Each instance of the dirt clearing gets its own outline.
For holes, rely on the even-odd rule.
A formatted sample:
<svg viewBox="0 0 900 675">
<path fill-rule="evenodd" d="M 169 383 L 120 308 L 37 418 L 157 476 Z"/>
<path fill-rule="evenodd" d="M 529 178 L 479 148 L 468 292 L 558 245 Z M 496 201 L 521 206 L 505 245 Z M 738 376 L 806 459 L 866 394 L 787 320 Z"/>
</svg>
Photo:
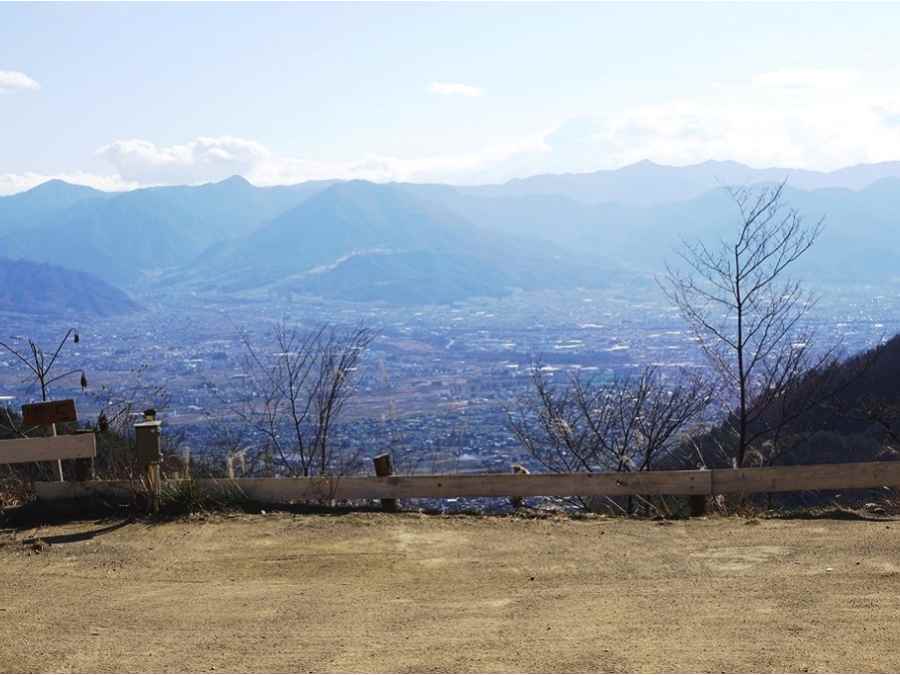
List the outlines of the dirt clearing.
<svg viewBox="0 0 900 675">
<path fill-rule="evenodd" d="M 0 671 L 792 671 L 900 671 L 900 521 L 772 520 L 710 519 L 662 523 L 607 519 L 586 520 L 363 514 L 328 516 L 273 515 L 222 517 L 156 525 L 82 522 L 0 535 Z M 34 537 L 50 545 L 24 543 Z"/>
</svg>

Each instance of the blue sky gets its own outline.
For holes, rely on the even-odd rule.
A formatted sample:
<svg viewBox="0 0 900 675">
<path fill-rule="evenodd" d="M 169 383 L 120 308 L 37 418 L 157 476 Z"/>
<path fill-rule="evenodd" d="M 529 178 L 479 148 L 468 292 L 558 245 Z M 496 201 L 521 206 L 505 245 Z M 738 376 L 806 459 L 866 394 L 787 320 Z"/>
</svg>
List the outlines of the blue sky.
<svg viewBox="0 0 900 675">
<path fill-rule="evenodd" d="M 492 182 L 535 173 L 612 168 L 645 158 L 663 163 L 684 164 L 711 159 L 733 159 L 757 166 L 776 165 L 829 169 L 860 162 L 900 159 L 900 91 L 895 64 L 900 63 L 900 6 L 849 4 L 373 4 L 203 4 L 0 4 L 0 194 L 17 191 L 54 176 L 110 188 L 216 180 L 238 172 L 259 184 L 289 183 L 311 178 L 358 177 L 379 180 L 437 180 L 457 183 Z"/>
</svg>

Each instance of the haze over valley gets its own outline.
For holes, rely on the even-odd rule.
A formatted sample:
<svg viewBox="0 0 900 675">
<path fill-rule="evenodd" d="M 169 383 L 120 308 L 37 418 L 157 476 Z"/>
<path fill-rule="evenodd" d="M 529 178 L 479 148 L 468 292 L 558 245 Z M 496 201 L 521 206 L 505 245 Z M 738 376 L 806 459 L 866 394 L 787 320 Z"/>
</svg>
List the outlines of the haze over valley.
<svg viewBox="0 0 900 675">
<path fill-rule="evenodd" d="M 896 672 L 900 617 L 900 162 L 900 3 L 538 2 L 39 2 L 24 0 L 0 4 L 0 672 L 867 672 Z"/>
<path fill-rule="evenodd" d="M 897 49 L 885 28 L 898 18 L 893 8 L 835 13 L 830 6 L 674 5 L 525 5 L 249 4 L 209 9 L 199 5 L 61 6 L 9 5 L 0 11 L 0 335 L 0 395 L 13 411 L 38 396 L 73 396 L 86 425 L 114 406 L 157 408 L 177 445 L 220 456 L 243 425 L 241 444 L 265 454 L 280 438 L 246 422 L 266 406 L 265 377 L 275 378 L 298 351 L 274 338 L 278 330 L 365 329 L 365 356 L 338 379 L 356 384 L 334 442 L 341 451 L 401 447 L 445 465 L 465 456 L 465 469 L 529 460 L 510 428 L 509 408 L 535 387 L 535 371 L 564 392 L 576 374 L 600 387 L 648 378 L 669 393 L 699 374 L 714 388 L 694 425 L 726 424 L 739 404 L 736 381 L 765 398 L 826 368 L 817 359 L 848 357 L 890 340 L 900 322 L 900 104 L 895 93 Z M 25 364 L 53 352 L 65 334 L 70 336 L 53 364 L 64 376 L 40 392 Z M 733 337 L 748 289 L 759 330 Z M 748 378 L 729 352 L 732 347 L 760 367 Z M 768 225 L 741 239 L 748 222 Z M 742 253 L 759 263 L 736 270 Z"/>
<path fill-rule="evenodd" d="M 135 387 L 146 392 L 166 387 L 165 420 L 184 434 L 182 444 L 215 450 L 216 426 L 232 417 L 231 407 L 247 395 L 245 339 L 263 345 L 282 318 L 309 328 L 329 321 L 341 326 L 370 325 L 377 331 L 359 393 L 340 432 L 342 444 L 415 455 L 428 466 L 458 469 L 498 468 L 526 459 L 507 428 L 506 412 L 526 385 L 530 366 L 538 358 L 550 372 L 578 372 L 603 379 L 655 364 L 674 377 L 684 370 L 708 368 L 690 333 L 657 284 L 680 239 L 723 237 L 738 216 L 724 177 L 767 185 L 787 179 L 786 200 L 810 221 L 825 217 L 825 229 L 813 252 L 801 262 L 798 273 L 821 297 L 808 321 L 847 355 L 863 350 L 900 331 L 900 290 L 894 262 L 900 254 L 900 164 L 855 167 L 827 174 L 777 169 L 758 171 L 731 162 L 672 168 L 645 162 L 615 172 L 546 176 L 487 186 L 323 181 L 280 187 L 257 187 L 238 176 L 216 183 L 111 193 L 55 181 L 0 199 L 0 241 L 4 245 L 2 310 L 9 332 L 47 340 L 74 324 L 83 336 L 78 351 L 63 355 L 64 363 L 90 372 L 91 389 L 79 399 L 86 415 L 97 414 L 107 397 Z M 35 392 L 23 384 L 13 360 L 0 359 L 0 387 L 23 401 Z M 76 383 L 56 389 L 57 395 L 80 395 Z"/>
<path fill-rule="evenodd" d="M 786 200 L 808 220 L 825 219 L 826 231 L 814 254 L 802 262 L 802 273 L 815 283 L 893 283 L 900 244 L 896 217 L 900 191 L 900 163 L 858 166 L 825 174 L 787 168 L 756 170 L 731 162 L 712 162 L 686 167 L 669 167 L 643 162 L 613 172 L 544 176 L 487 186 L 321 181 L 281 187 L 257 187 L 238 176 L 206 185 L 147 188 L 113 194 L 55 180 L 0 200 L 0 245 L 6 258 L 41 262 L 88 273 L 132 293 L 186 292 L 211 296 L 317 296 L 351 301 L 402 304 L 439 304 L 482 296 L 499 297 L 516 291 L 603 287 L 616 283 L 651 285 L 680 240 L 720 235 L 739 217 L 728 190 L 742 185 L 762 185 L 787 181 Z"/>
</svg>

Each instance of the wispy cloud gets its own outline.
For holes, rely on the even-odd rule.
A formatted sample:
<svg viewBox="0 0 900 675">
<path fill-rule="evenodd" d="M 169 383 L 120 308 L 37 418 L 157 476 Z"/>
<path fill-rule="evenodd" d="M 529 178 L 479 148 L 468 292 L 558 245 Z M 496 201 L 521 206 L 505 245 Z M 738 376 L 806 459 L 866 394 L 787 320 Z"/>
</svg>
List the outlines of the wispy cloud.
<svg viewBox="0 0 900 675">
<path fill-rule="evenodd" d="M 480 97 L 484 92 L 481 88 L 461 83 L 441 82 L 434 82 L 429 85 L 428 90 L 432 93 L 443 95 L 459 95 L 469 97 Z"/>
<path fill-rule="evenodd" d="M 538 173 L 585 171 L 615 168 L 644 159 L 671 165 L 683 165 L 713 159 L 730 159 L 758 167 L 833 169 L 858 163 L 900 159 L 900 97 L 889 84 L 897 79 L 890 74 L 808 69 L 764 73 L 751 78 L 723 82 L 701 94 L 652 101 L 599 114 L 588 110 L 523 136 L 472 141 L 467 149 L 403 157 L 386 154 L 364 154 L 346 161 L 319 160 L 278 151 L 250 138 L 201 136 L 176 145 L 159 145 L 148 139 L 117 140 L 99 149 L 96 154 L 112 166 L 111 174 L 0 174 L 0 194 L 20 191 L 55 176 L 107 189 L 126 189 L 139 186 L 212 182 L 238 173 L 257 185 L 291 184 L 307 180 L 332 178 L 380 181 L 424 181 L 462 184 L 497 182 Z"/>
<path fill-rule="evenodd" d="M 545 131 L 521 138 L 497 139 L 480 147 L 476 145 L 468 151 L 415 157 L 400 157 L 371 154 L 349 161 L 324 161 L 280 154 L 254 140 L 236 137 L 199 137 L 181 144 L 165 146 L 143 139 L 117 140 L 98 149 L 95 155 L 111 164 L 115 171 L 110 175 L 83 172 L 0 174 L 0 195 L 20 192 L 54 178 L 107 190 L 125 190 L 150 186 L 215 182 L 236 174 L 243 176 L 256 185 L 265 186 L 291 184 L 318 179 L 367 180 L 377 182 L 401 181 L 474 182 L 495 177 L 491 170 L 500 170 L 518 157 L 546 152 Z"/>
<path fill-rule="evenodd" d="M 770 166 L 830 170 L 854 164 L 900 159 L 900 97 L 890 85 L 896 81 L 896 73 L 865 73 L 844 69 L 818 69 L 810 68 L 765 72 L 748 79 L 723 82 L 700 94 L 660 100 L 599 114 L 587 113 L 563 123 L 546 140 L 551 149 L 541 160 L 543 165 L 529 168 L 540 171 L 586 171 L 618 167 L 645 159 L 671 165 L 684 165 L 712 159 L 738 161 L 756 167 Z"/>
<path fill-rule="evenodd" d="M 161 146 L 144 139 L 119 140 L 99 148 L 96 154 L 113 165 L 124 183 L 145 185 L 192 184 L 221 180 L 237 173 L 258 185 L 279 185 L 318 179 L 359 179 L 375 181 L 452 181 L 465 173 L 476 174 L 488 167 L 500 165 L 518 155 L 546 151 L 543 132 L 525 138 L 499 139 L 482 147 L 465 152 L 406 158 L 373 154 L 351 161 L 322 161 L 280 154 L 253 140 L 235 137 L 200 137 L 179 145 Z"/>
<path fill-rule="evenodd" d="M 40 89 L 39 83 L 24 73 L 17 71 L 0 70 L 0 93 L 16 91 L 31 91 Z"/>
<path fill-rule="evenodd" d="M 159 146 L 149 141 L 141 139 L 119 140 L 98 149 L 96 155 L 110 162 L 124 180 L 147 184 L 193 183 L 218 180 L 235 174 L 248 175 L 254 167 L 270 158 L 272 153 L 264 146 L 252 140 L 228 136 L 224 137 L 199 137 L 183 144 L 168 146 Z"/>
</svg>

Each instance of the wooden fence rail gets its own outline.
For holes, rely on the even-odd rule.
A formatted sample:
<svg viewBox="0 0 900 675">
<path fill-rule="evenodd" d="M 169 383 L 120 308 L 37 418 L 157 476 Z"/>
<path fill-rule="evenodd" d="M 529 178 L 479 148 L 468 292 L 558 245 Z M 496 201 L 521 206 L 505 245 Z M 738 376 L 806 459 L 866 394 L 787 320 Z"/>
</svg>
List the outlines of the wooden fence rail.
<svg viewBox="0 0 900 675">
<path fill-rule="evenodd" d="M 96 441 L 93 433 L 31 438 L 12 439 L 0 441 L 0 464 L 6 464 L 90 458 L 96 456 Z"/>
<path fill-rule="evenodd" d="M 583 474 L 484 474 L 290 478 L 200 479 L 193 481 L 194 489 L 210 493 L 236 491 L 256 502 L 288 504 L 310 500 L 335 499 L 376 499 L 538 496 L 704 495 L 871 488 L 900 486 L 900 462 L 857 463 L 756 468 Z M 35 483 L 37 498 L 49 500 L 93 496 L 126 496 L 133 493 L 134 485 L 126 481 L 87 481 L 68 483 Z M 163 481 L 162 490 L 178 486 L 178 481 Z"/>
</svg>

